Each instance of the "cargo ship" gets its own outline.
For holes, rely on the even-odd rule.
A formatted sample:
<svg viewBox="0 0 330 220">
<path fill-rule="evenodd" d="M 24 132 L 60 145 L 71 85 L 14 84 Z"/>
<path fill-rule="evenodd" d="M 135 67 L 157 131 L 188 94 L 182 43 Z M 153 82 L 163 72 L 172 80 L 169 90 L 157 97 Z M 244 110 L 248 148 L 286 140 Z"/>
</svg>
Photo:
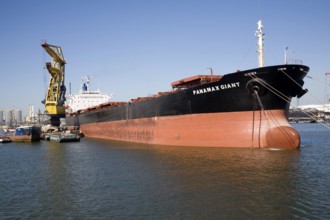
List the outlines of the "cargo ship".
<svg viewBox="0 0 330 220">
<path fill-rule="evenodd" d="M 263 35 L 261 21 L 259 21 L 256 34 L 258 41 L 259 67 L 254 69 L 238 71 L 224 75 L 198 75 L 179 80 L 172 83 L 172 92 L 160 92 L 153 96 L 136 98 L 126 102 L 110 102 L 72 113 L 66 117 L 67 125 L 79 127 L 86 137 L 124 141 L 150 144 L 176 146 L 212 147 L 245 148 L 265 148 L 296 149 L 300 147 L 300 135 L 288 122 L 287 116 L 292 97 L 300 97 L 306 93 L 308 89 L 303 89 L 304 79 L 310 68 L 300 64 L 287 64 L 263 67 Z"/>
</svg>

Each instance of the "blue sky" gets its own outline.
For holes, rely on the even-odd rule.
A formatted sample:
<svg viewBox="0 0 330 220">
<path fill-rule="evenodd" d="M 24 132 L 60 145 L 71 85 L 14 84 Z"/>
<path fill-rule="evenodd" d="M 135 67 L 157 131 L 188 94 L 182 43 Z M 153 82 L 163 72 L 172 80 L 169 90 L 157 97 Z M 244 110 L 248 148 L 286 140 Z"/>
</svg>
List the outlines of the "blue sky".
<svg viewBox="0 0 330 220">
<path fill-rule="evenodd" d="M 1 93 L 0 110 L 20 109 L 26 112 L 30 103 L 37 109 L 45 110 L 40 102 L 44 97 L 49 78 L 48 73 L 44 68 L 45 64 L 50 58 L 39 45 L 45 39 L 48 43 L 61 46 L 66 60 L 66 84 L 69 92 L 69 82 L 71 82 L 71 91 L 76 94 L 79 90 L 81 78 L 88 74 L 93 77 L 92 88 L 97 88 L 106 93 L 114 92 L 114 101 L 127 101 L 133 98 L 170 90 L 170 83 L 182 78 L 209 72 L 208 67 L 212 67 L 217 75 L 257 67 L 256 39 L 254 35 L 257 28 L 257 21 L 262 18 L 265 35 L 265 65 L 275 65 L 284 63 L 284 47 L 289 46 L 288 59 L 301 59 L 304 64 L 312 68 L 309 75 L 314 79 L 305 79 L 305 86 L 311 91 L 300 100 L 300 104 L 317 104 L 324 103 L 326 95 L 325 73 L 330 71 L 330 1 L 326 0 L 209 0 L 89 0 L 59 0 L 55 1 L 41 0 L 0 0 L 0 55 Z M 330 94 L 329 86 L 326 93 Z"/>
</svg>

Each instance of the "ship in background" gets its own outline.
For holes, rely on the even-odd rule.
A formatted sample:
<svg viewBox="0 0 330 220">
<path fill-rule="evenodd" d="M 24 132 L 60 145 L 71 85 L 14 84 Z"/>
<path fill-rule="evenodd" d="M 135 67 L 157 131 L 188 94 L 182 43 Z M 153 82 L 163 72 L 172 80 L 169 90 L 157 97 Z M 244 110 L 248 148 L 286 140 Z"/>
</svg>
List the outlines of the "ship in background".
<svg viewBox="0 0 330 220">
<path fill-rule="evenodd" d="M 89 75 L 86 76 L 86 77 L 82 79 L 81 88 L 78 94 L 72 94 L 66 95 L 66 100 L 65 105 L 67 114 L 68 113 L 77 112 L 87 108 L 99 105 L 105 103 L 109 102 L 113 95 L 114 94 L 107 94 L 101 93 L 100 89 L 94 90 L 90 90 L 90 85 L 91 79 Z"/>
<path fill-rule="evenodd" d="M 169 92 L 161 92 L 154 96 L 137 98 L 127 102 L 110 102 L 74 112 L 66 117 L 68 126 L 79 126 L 86 137 L 152 144 L 179 146 L 213 147 L 248 148 L 269 148 L 296 149 L 300 147 L 300 134 L 288 123 L 287 116 L 292 97 L 300 97 L 308 91 L 302 88 L 304 82 L 303 80 L 310 68 L 299 64 L 288 64 L 264 67 L 263 50 L 263 26 L 259 20 L 257 33 L 258 43 L 259 67 L 254 69 L 239 71 L 223 75 L 197 75 L 173 82 L 172 86 L 173 90 Z"/>
</svg>

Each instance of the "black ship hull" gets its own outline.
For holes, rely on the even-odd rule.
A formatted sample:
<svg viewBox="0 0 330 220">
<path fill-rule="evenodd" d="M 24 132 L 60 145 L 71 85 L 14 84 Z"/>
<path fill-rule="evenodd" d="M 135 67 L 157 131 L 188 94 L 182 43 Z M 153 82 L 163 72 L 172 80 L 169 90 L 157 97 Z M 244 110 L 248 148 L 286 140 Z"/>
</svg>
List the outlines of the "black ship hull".
<svg viewBox="0 0 330 220">
<path fill-rule="evenodd" d="M 184 80 L 176 83 L 176 89 L 168 93 L 162 93 L 153 97 L 148 97 L 123 104 L 111 103 L 83 111 L 75 115 L 67 116 L 67 125 L 72 126 L 78 126 L 87 137 L 92 137 L 146 143 L 185 146 L 241 147 L 257 147 L 298 148 L 300 144 L 299 134 L 287 123 L 286 115 L 290 105 L 291 98 L 303 95 L 306 91 L 302 89 L 303 79 L 310 69 L 304 65 L 280 65 L 254 69 L 227 74 L 214 80 L 210 77 L 208 82 L 202 82 L 202 78 L 194 85 L 185 86 Z M 204 133 L 198 139 L 210 138 L 211 142 L 193 140 L 181 140 L 186 136 L 191 139 L 190 134 L 184 135 L 185 131 L 189 132 L 191 126 L 196 127 L 194 133 Z M 230 140 L 223 141 L 229 135 L 234 139 L 246 139 L 243 144 L 231 144 Z M 273 142 L 283 146 L 274 146 L 268 142 Z M 269 140 L 269 136 L 276 139 L 281 141 Z M 209 123 L 212 127 L 204 129 Z M 212 120 L 223 120 L 216 123 Z M 160 120 L 164 124 L 157 124 Z M 280 134 L 281 137 L 272 137 Z M 226 123 L 222 124 L 224 119 Z"/>
</svg>

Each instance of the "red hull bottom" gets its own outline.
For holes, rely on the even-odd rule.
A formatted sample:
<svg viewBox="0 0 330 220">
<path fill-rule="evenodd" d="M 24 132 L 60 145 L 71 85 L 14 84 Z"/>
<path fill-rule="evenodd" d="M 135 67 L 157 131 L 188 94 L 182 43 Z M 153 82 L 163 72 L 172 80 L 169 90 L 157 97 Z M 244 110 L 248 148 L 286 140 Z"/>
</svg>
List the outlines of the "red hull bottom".
<svg viewBox="0 0 330 220">
<path fill-rule="evenodd" d="M 284 110 L 271 110 L 267 111 L 218 113 L 170 116 L 116 121 L 81 125 L 80 128 L 86 137 L 115 140 L 134 142 L 141 143 L 166 145 L 183 146 L 210 147 L 249 148 L 267 148 L 290 149 L 296 149 L 300 147 L 300 137 L 298 133 L 294 128 L 290 126 L 286 118 Z"/>
</svg>

